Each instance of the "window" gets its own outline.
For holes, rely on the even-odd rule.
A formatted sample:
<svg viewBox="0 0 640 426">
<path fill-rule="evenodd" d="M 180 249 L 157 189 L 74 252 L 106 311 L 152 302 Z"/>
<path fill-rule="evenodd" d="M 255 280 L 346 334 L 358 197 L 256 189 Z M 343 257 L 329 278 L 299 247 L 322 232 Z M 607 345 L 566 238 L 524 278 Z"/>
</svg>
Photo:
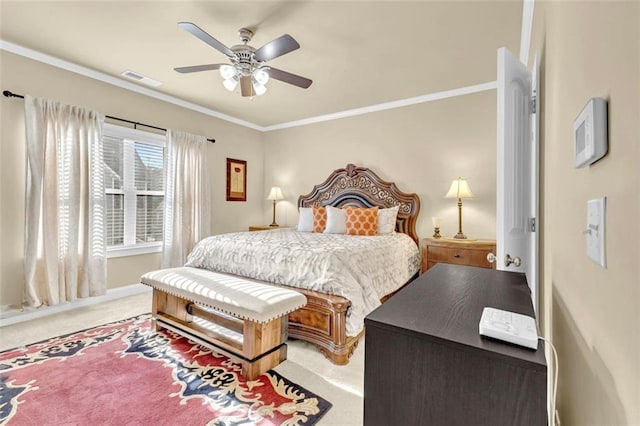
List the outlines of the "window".
<svg viewBox="0 0 640 426">
<path fill-rule="evenodd" d="M 165 137 L 161 135 L 105 124 L 103 135 L 104 146 L 103 150 L 104 178 L 106 197 L 106 240 L 109 257 L 155 252 L 160 251 L 163 237 L 164 193 L 164 149 Z"/>
</svg>

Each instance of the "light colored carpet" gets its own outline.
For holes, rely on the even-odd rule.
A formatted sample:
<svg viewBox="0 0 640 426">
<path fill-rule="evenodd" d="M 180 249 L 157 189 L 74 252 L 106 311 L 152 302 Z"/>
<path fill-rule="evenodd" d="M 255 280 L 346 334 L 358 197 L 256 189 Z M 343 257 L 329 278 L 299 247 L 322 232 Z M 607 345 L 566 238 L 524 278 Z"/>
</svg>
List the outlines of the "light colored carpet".
<svg viewBox="0 0 640 426">
<path fill-rule="evenodd" d="M 314 346 L 302 341 L 289 341 L 288 352 L 288 359 L 274 369 L 279 373 L 331 402 L 333 406 L 317 424 L 322 425 L 334 425 L 345 426 L 362 424 L 363 408 L 364 357 L 364 340 L 363 338 L 347 366 L 336 366 L 326 359 Z M 127 318 L 140 314 L 150 312 L 151 304 L 151 293 L 144 293 L 48 316 L 0 328 L 0 351 L 29 344 L 57 336 L 89 328 L 113 321 Z"/>
</svg>

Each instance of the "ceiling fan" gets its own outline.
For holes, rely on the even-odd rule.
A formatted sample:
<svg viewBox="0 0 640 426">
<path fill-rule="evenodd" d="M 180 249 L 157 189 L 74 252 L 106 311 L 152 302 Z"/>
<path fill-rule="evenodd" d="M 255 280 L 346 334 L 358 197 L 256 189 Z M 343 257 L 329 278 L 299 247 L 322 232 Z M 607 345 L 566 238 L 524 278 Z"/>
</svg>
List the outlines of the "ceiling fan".
<svg viewBox="0 0 640 426">
<path fill-rule="evenodd" d="M 224 79 L 223 84 L 227 90 L 234 91 L 239 83 L 242 96 L 247 98 L 266 93 L 266 83 L 271 78 L 306 89 L 312 84 L 313 80 L 266 65 L 266 62 L 276 58 L 299 48 L 298 42 L 286 33 L 257 49 L 247 44 L 253 36 L 253 32 L 246 28 L 242 28 L 237 32 L 243 44 L 235 45 L 229 48 L 214 38 L 196 25 L 190 22 L 179 22 L 179 26 L 204 42 L 226 55 L 230 60 L 232 64 L 211 64 L 174 68 L 176 72 L 187 73 L 214 70 L 218 69 Z"/>
</svg>

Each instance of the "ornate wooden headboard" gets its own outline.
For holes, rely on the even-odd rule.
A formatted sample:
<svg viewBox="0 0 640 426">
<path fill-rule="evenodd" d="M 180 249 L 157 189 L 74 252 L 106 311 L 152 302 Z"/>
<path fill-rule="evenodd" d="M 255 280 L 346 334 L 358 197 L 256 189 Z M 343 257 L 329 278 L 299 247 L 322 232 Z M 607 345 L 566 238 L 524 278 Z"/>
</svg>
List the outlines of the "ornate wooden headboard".
<svg viewBox="0 0 640 426">
<path fill-rule="evenodd" d="M 407 234 L 418 243 L 418 238 L 415 227 L 420 208 L 420 201 L 418 195 L 414 193 L 405 193 L 399 190 L 395 183 L 383 181 L 370 169 L 349 164 L 344 168 L 335 170 L 322 184 L 316 185 L 310 193 L 299 197 L 298 202 L 298 207 L 325 206 L 329 205 L 334 207 L 349 206 L 389 208 L 398 205 L 399 209 L 396 225 L 396 231 Z"/>
</svg>

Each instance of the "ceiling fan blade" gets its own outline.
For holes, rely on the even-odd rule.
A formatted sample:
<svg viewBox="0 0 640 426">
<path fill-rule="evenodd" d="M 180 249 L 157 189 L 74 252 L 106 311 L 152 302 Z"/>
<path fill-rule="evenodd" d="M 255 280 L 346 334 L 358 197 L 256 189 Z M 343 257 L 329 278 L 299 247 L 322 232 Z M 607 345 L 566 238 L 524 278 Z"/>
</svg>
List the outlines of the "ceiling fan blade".
<svg viewBox="0 0 640 426">
<path fill-rule="evenodd" d="M 227 65 L 225 64 L 208 64 L 206 65 L 191 66 L 174 68 L 174 70 L 180 73 L 188 73 L 213 70 L 219 69 L 222 65 Z"/>
<path fill-rule="evenodd" d="M 292 73 L 275 68 L 269 67 L 268 73 L 271 78 L 300 87 L 306 89 L 312 84 L 312 80 L 306 78 Z"/>
<path fill-rule="evenodd" d="M 287 34 L 284 34 L 261 47 L 254 52 L 254 57 L 257 61 L 264 62 L 268 61 L 297 49 L 300 47 L 297 41 Z"/>
<path fill-rule="evenodd" d="M 182 28 L 198 38 L 212 47 L 218 50 L 227 56 L 233 58 L 236 56 L 234 52 L 200 28 L 196 25 L 190 22 L 179 22 L 178 25 Z"/>
<path fill-rule="evenodd" d="M 253 96 L 255 95 L 252 84 L 252 80 L 251 76 L 241 76 L 240 79 L 241 95 L 244 97 L 248 97 Z"/>
</svg>

